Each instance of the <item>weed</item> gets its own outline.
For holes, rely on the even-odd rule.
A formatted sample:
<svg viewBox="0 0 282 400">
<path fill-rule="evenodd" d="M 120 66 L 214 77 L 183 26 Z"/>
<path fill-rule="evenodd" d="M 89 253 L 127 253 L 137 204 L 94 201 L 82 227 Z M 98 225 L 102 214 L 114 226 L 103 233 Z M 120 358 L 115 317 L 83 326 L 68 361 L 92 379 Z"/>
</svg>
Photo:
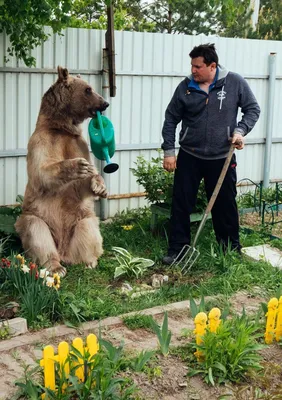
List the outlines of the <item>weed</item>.
<svg viewBox="0 0 282 400">
<path fill-rule="evenodd" d="M 256 371 L 252 371 L 247 377 L 248 383 L 235 386 L 233 386 L 226 384 L 226 387 L 229 393 L 228 395 L 224 395 L 220 396 L 218 400 L 280 400 L 282 397 L 282 386 L 280 382 L 281 370 L 281 366 L 276 364 L 272 362 L 265 363 L 264 361 L 263 366 L 264 368 L 262 372 L 258 373 Z"/>
<path fill-rule="evenodd" d="M 152 351 L 142 351 L 132 360 L 131 365 L 132 369 L 136 372 L 140 372 L 145 369 L 144 368 L 145 366 L 154 354 L 156 352 Z"/>
<path fill-rule="evenodd" d="M 129 329 L 133 330 L 142 328 L 147 330 L 151 330 L 151 316 L 145 315 L 140 313 L 136 313 L 136 314 L 128 316 L 124 316 L 122 319 L 124 323 Z"/>
<path fill-rule="evenodd" d="M 9 326 L 3 323 L 0 326 L 0 340 L 4 340 L 8 338 L 9 338 L 10 334 L 10 331 Z"/>
<path fill-rule="evenodd" d="M 158 378 L 162 377 L 163 371 L 162 373 L 162 368 L 159 366 L 145 366 L 144 368 L 144 372 L 145 372 L 147 376 L 149 381 L 151 382 L 152 381 L 156 378 Z"/>
<path fill-rule="evenodd" d="M 187 338 L 189 339 L 193 337 L 193 329 L 183 328 L 182 327 L 180 334 L 181 337 L 183 338 Z"/>
</svg>

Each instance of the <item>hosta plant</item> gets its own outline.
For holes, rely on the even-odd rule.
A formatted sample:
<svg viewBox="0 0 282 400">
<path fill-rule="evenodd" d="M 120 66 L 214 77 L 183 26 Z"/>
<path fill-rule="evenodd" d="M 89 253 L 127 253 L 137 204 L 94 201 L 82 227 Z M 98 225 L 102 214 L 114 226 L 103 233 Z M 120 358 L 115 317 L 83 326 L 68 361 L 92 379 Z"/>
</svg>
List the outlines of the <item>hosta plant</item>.
<svg viewBox="0 0 282 400">
<path fill-rule="evenodd" d="M 132 256 L 126 249 L 119 247 L 112 247 L 112 249 L 115 253 L 115 256 L 119 264 L 119 265 L 115 270 L 114 278 L 117 278 L 123 275 L 130 277 L 134 276 L 136 279 L 142 276 L 148 268 L 153 266 L 154 264 L 153 260 L 137 257 Z"/>
</svg>

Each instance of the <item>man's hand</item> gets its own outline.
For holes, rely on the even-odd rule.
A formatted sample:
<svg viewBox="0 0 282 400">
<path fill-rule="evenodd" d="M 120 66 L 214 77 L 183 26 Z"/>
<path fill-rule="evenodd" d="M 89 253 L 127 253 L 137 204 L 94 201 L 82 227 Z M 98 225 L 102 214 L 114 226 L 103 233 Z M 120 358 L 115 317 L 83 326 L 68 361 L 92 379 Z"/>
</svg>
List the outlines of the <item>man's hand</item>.
<svg viewBox="0 0 282 400">
<path fill-rule="evenodd" d="M 169 157 L 164 157 L 163 164 L 163 168 L 169 172 L 173 172 L 176 168 L 176 157 L 174 156 L 167 156 Z"/>
<path fill-rule="evenodd" d="M 241 150 L 243 149 L 245 144 L 244 142 L 244 138 L 241 134 L 237 133 L 234 133 L 233 137 L 232 138 L 232 144 L 234 144 L 236 149 Z"/>
</svg>

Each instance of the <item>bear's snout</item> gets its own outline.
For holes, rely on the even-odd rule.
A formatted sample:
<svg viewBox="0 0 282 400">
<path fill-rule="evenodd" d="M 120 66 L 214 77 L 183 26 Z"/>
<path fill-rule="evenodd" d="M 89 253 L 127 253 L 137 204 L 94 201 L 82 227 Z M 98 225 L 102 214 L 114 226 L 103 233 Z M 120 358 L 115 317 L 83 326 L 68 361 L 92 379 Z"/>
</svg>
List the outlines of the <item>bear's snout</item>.
<svg viewBox="0 0 282 400">
<path fill-rule="evenodd" d="M 109 103 L 105 101 L 104 102 L 101 107 L 101 111 L 105 111 L 106 109 L 107 107 L 108 109 Z"/>
</svg>

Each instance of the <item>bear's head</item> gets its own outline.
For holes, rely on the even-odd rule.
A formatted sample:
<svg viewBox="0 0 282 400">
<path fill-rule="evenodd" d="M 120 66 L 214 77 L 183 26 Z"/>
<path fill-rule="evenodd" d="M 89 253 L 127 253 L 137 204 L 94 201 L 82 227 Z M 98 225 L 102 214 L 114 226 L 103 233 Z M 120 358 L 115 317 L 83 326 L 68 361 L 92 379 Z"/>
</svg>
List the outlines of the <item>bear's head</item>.
<svg viewBox="0 0 282 400">
<path fill-rule="evenodd" d="M 45 94 L 42 101 L 41 111 L 45 114 L 49 114 L 56 118 L 56 113 L 59 118 L 63 117 L 72 119 L 73 123 L 79 124 L 89 117 L 93 117 L 96 115 L 96 111 L 104 111 L 109 105 L 102 96 L 95 92 L 89 84 L 78 76 L 76 77 L 69 75 L 68 69 L 58 66 L 58 79 Z"/>
</svg>

